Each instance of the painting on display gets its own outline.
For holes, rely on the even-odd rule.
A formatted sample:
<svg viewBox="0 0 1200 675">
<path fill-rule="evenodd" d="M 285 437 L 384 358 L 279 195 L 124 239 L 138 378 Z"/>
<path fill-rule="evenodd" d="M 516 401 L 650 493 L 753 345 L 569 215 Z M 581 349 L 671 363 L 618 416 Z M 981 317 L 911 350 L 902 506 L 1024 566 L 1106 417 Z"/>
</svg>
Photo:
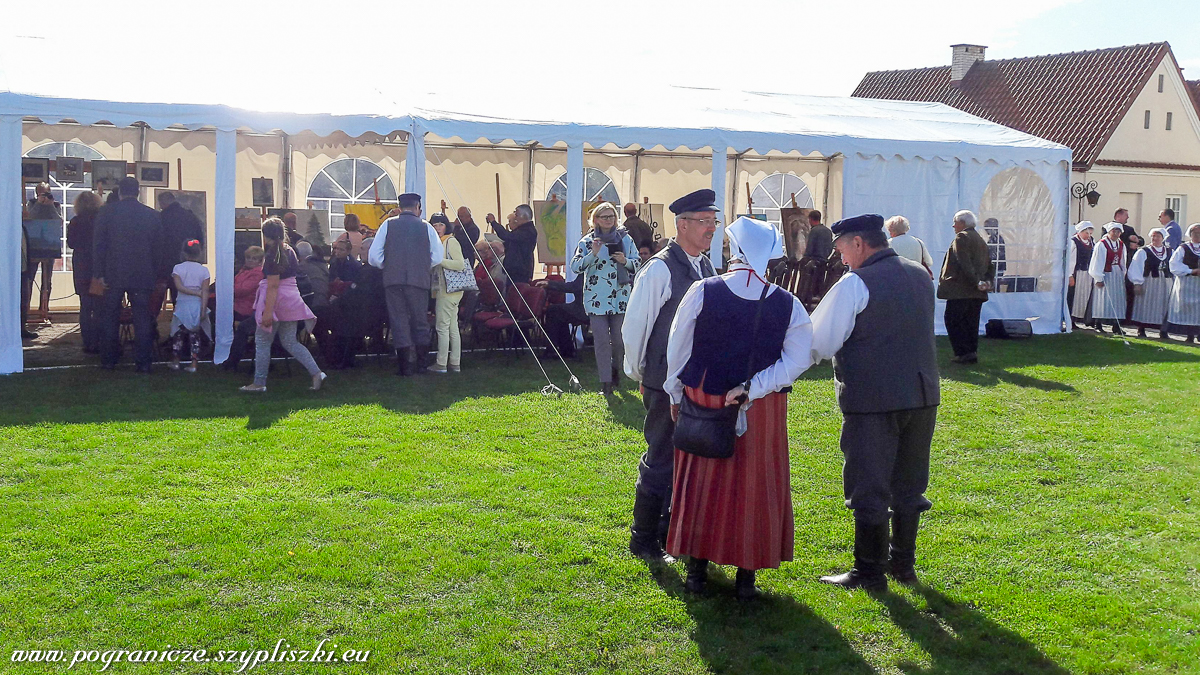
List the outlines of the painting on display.
<svg viewBox="0 0 1200 675">
<path fill-rule="evenodd" d="M 538 231 L 537 252 L 538 261 L 543 264 L 560 265 L 565 263 L 567 239 L 566 226 L 566 202 L 558 200 L 534 201 L 533 206 L 535 218 L 535 225 Z M 589 228 L 588 216 L 591 210 L 600 202 L 594 201 L 585 201 L 582 205 L 581 224 L 584 229 Z M 579 235 L 571 238 L 571 245 L 573 246 L 579 241 Z"/>
<path fill-rule="evenodd" d="M 235 230 L 234 237 L 235 268 L 239 270 L 244 266 L 245 258 L 245 252 L 249 247 L 254 246 L 262 247 L 262 239 L 261 230 L 256 228 L 252 230 L 242 229 Z"/>
<path fill-rule="evenodd" d="M 53 219 L 23 221 L 22 223 L 27 233 L 28 251 L 39 253 L 38 257 L 62 258 L 63 221 L 57 218 Z"/>
<path fill-rule="evenodd" d="M 382 222 L 386 221 L 391 210 L 397 208 L 397 203 L 369 203 L 365 204 L 344 204 L 344 214 L 354 214 L 358 216 L 361 225 L 368 227 L 373 231 L 377 230 Z"/>
<path fill-rule="evenodd" d="M 155 190 L 155 203 L 157 203 L 161 194 L 169 192 L 175 196 L 176 200 L 182 207 L 196 215 L 202 225 L 208 228 L 207 211 L 206 192 L 202 191 L 180 190 L 171 190 L 159 188 Z"/>
<path fill-rule="evenodd" d="M 262 221 L 261 216 L 261 209 L 257 208 L 235 208 L 235 230 L 260 230 Z"/>
<path fill-rule="evenodd" d="M 119 181 L 127 175 L 127 166 L 124 160 L 93 160 L 91 164 L 92 170 L 92 182 L 93 188 L 102 191 L 114 190 L 118 187 Z"/>
<path fill-rule="evenodd" d="M 252 178 L 252 191 L 253 205 L 259 207 L 266 207 L 271 208 L 275 206 L 274 197 L 273 179 L 262 177 L 258 178 Z"/>
<path fill-rule="evenodd" d="M 807 246 L 807 241 L 811 226 L 808 219 L 808 215 L 811 209 L 807 208 L 798 208 L 786 207 L 780 209 L 785 253 L 790 260 L 798 260 L 803 257 Z"/>
<path fill-rule="evenodd" d="M 26 157 L 21 160 L 22 183 L 34 183 L 47 182 L 49 179 L 49 158 L 34 158 Z"/>
<path fill-rule="evenodd" d="M 297 221 L 297 230 L 315 249 L 327 247 L 330 241 L 330 213 L 326 210 L 300 209 L 268 209 L 267 215 L 282 218 L 285 214 L 292 213 L 296 215 Z"/>
<path fill-rule="evenodd" d="M 135 175 L 142 187 L 169 187 L 169 162 L 156 162 L 140 161 L 135 163 Z"/>
<path fill-rule="evenodd" d="M 78 157 L 58 157 L 55 161 L 55 180 L 62 185 L 83 183 L 85 179 L 85 159 Z"/>
</svg>

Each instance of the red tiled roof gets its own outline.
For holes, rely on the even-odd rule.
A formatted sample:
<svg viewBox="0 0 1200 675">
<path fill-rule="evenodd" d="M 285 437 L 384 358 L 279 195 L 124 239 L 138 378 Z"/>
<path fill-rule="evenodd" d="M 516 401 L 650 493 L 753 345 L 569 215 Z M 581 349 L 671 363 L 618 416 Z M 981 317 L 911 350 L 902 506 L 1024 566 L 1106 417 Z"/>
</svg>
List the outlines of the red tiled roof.
<svg viewBox="0 0 1200 675">
<path fill-rule="evenodd" d="M 1168 42 L 1150 44 L 1062 54 L 977 62 L 957 85 L 950 82 L 950 66 L 904 70 L 871 72 L 865 75 L 852 95 L 856 97 L 935 102 L 940 102 L 1003 125 L 1071 147 L 1076 169 L 1088 170 L 1160 62 L 1171 51 Z"/>
</svg>

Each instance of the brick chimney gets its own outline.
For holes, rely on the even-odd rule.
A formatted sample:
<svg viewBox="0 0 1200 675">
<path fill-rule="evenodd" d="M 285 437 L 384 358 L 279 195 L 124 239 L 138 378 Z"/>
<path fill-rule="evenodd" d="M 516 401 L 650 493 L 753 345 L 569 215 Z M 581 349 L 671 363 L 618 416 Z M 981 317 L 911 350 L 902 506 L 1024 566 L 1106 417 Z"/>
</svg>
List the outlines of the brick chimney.
<svg viewBox="0 0 1200 675">
<path fill-rule="evenodd" d="M 986 46 L 965 44 L 952 45 L 953 54 L 951 68 L 951 84 L 956 85 L 963 79 L 975 63 L 984 60 L 985 56 Z"/>
</svg>

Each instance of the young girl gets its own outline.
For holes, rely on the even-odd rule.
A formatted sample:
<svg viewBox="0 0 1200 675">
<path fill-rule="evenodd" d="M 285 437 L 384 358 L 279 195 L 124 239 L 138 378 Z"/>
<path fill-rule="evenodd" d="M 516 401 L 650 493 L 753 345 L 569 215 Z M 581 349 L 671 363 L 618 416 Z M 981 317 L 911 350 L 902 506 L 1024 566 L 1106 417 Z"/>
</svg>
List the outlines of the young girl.
<svg viewBox="0 0 1200 675">
<path fill-rule="evenodd" d="M 185 243 L 183 254 L 185 260 L 173 267 L 172 276 L 178 294 L 171 326 L 173 338 L 173 356 L 169 366 L 173 370 L 178 370 L 186 347 L 190 351 L 191 363 L 185 370 L 196 373 L 200 343 L 200 332 L 211 334 L 207 313 L 207 307 L 210 285 L 210 274 L 207 268 L 198 262 L 203 256 L 203 249 L 199 240 L 191 240 Z"/>
</svg>

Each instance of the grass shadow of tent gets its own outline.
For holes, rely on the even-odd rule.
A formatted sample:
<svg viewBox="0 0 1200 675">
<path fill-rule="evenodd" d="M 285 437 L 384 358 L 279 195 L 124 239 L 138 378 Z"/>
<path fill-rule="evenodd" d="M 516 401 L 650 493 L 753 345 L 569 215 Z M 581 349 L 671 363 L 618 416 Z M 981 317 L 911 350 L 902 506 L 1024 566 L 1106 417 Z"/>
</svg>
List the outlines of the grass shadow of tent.
<svg viewBox="0 0 1200 675">
<path fill-rule="evenodd" d="M 911 663 L 899 665 L 907 675 L 958 675 L 962 673 L 981 675 L 1066 675 L 1069 671 L 1055 663 L 1021 636 L 992 621 L 967 605 L 953 600 L 928 586 L 920 585 L 913 590 L 926 604 L 926 608 L 919 608 L 900 595 L 893 593 L 882 594 L 877 599 L 886 606 L 892 621 L 928 654 L 932 662 L 928 669 Z"/>
<path fill-rule="evenodd" d="M 683 603 L 695 623 L 692 637 L 700 654 L 713 673 L 828 673 L 842 675 L 872 674 L 876 672 L 854 649 L 837 628 L 791 596 L 765 592 L 760 599 L 747 605 L 739 604 L 734 597 L 733 580 L 718 567 L 710 567 L 708 593 L 702 597 L 688 593 L 678 572 L 672 566 L 653 569 L 654 579 L 668 596 Z"/>
</svg>

